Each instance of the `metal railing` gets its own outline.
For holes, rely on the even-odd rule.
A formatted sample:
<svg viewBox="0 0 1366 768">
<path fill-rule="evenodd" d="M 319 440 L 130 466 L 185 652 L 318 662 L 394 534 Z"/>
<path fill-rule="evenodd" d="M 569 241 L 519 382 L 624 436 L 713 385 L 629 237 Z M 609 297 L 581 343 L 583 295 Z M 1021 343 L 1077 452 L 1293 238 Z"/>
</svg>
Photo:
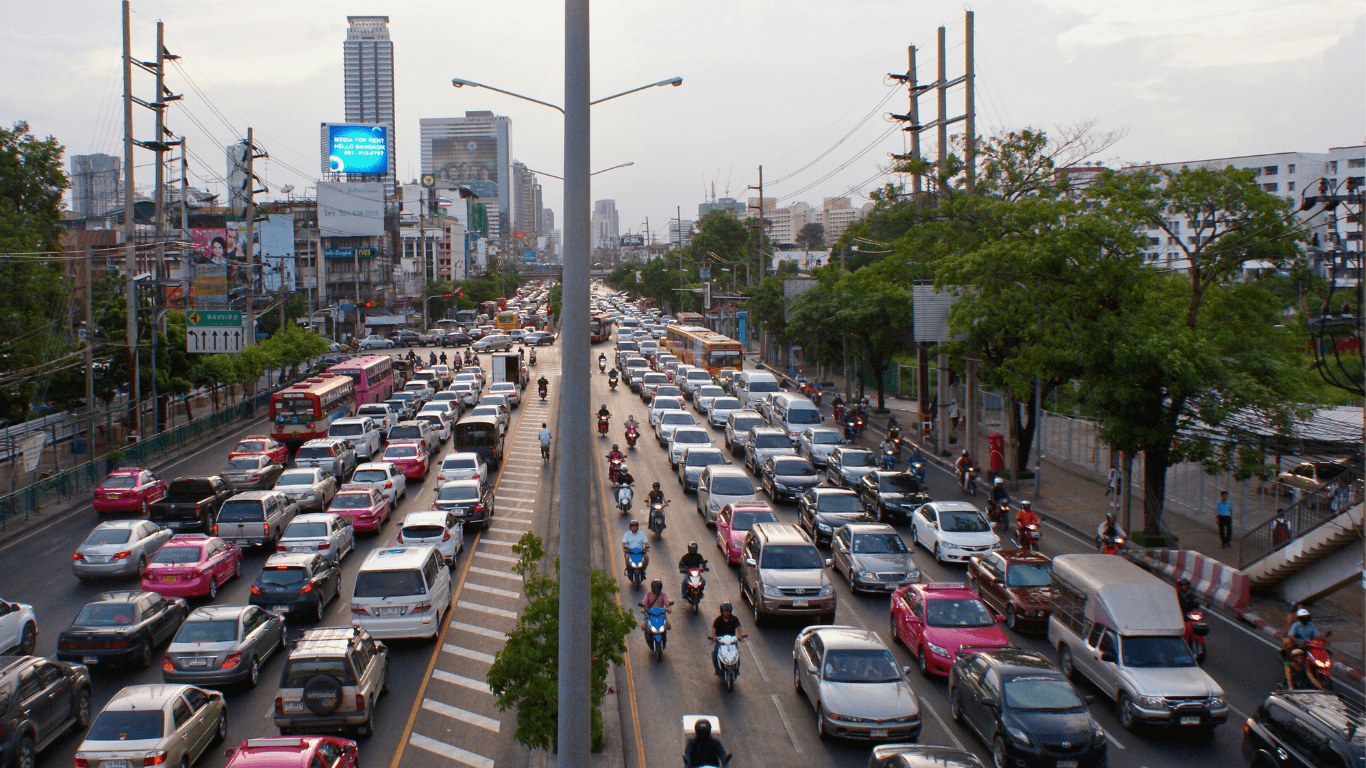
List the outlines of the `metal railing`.
<svg viewBox="0 0 1366 768">
<path fill-rule="evenodd" d="M 1273 518 L 1252 529 L 1239 539 L 1239 568 L 1244 567 L 1267 556 L 1328 523 L 1363 500 L 1360 468 L 1347 471 L 1315 492 L 1309 492 L 1284 510 L 1289 527 L 1288 533 L 1277 531 L 1277 520 Z"/>
</svg>

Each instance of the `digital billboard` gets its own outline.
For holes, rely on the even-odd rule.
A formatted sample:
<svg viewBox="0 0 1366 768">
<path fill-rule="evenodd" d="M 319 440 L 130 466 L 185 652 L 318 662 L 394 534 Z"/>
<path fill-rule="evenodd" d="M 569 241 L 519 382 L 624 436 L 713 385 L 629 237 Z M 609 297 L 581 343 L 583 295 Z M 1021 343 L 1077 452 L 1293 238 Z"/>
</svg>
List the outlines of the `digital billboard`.
<svg viewBox="0 0 1366 768">
<path fill-rule="evenodd" d="M 472 190 L 478 198 L 498 200 L 499 196 L 500 168 L 498 139 L 495 135 L 434 138 L 430 141 L 432 168 L 438 178 Z"/>
<path fill-rule="evenodd" d="M 375 237 L 384 235 L 384 184 L 380 182 L 336 182 L 318 181 L 317 186 L 317 200 L 320 234 L 325 237 Z"/>
<path fill-rule="evenodd" d="M 325 162 L 323 166 L 325 172 L 382 175 L 388 173 L 389 161 L 389 139 L 387 125 L 331 124 L 324 123 L 322 127 Z"/>
</svg>

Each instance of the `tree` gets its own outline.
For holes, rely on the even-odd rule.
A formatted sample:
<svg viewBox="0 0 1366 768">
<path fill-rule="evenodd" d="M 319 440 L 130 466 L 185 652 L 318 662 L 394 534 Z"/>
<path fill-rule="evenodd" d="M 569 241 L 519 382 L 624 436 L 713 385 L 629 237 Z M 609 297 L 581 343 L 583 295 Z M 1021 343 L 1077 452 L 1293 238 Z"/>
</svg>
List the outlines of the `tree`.
<svg viewBox="0 0 1366 768">
<path fill-rule="evenodd" d="M 528 531 L 511 550 L 520 558 L 512 570 L 523 578 L 523 589 L 527 603 L 520 618 L 488 671 L 487 680 L 501 711 L 517 708 L 516 740 L 529 748 L 548 750 L 555 746 L 558 706 L 558 683 L 559 560 L 555 561 L 556 578 L 540 573 L 538 565 L 545 555 L 540 538 Z M 595 751 L 601 749 L 602 735 L 601 701 L 607 690 L 608 665 L 622 663 L 626 649 L 625 638 L 636 625 L 632 612 L 621 607 L 614 597 L 619 590 L 615 580 L 601 570 L 593 570 L 590 578 L 591 648 L 590 690 L 592 709 L 592 743 Z"/>
<path fill-rule="evenodd" d="M 787 343 L 785 311 L 785 298 L 783 280 L 777 276 L 768 276 L 755 290 L 749 302 L 751 316 L 758 327 L 767 331 L 775 341 L 781 344 Z"/>
<path fill-rule="evenodd" d="M 821 223 L 811 222 L 802 226 L 795 238 L 797 244 L 806 250 L 819 250 L 825 247 L 825 228 Z"/>
<path fill-rule="evenodd" d="M 556 283 L 551 289 L 549 299 L 550 309 L 552 320 L 558 324 L 562 306 L 562 283 Z"/>
</svg>

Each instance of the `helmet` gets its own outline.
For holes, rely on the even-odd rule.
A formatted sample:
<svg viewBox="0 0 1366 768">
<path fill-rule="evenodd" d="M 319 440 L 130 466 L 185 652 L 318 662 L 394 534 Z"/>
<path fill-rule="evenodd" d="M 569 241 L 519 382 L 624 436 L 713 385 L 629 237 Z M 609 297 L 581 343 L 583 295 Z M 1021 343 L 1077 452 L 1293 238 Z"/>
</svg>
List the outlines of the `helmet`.
<svg viewBox="0 0 1366 768">
<path fill-rule="evenodd" d="M 961 451 L 961 456 L 965 457 L 969 456 L 969 451 L 965 449 Z"/>
<path fill-rule="evenodd" d="M 634 421 L 635 419 L 634 415 L 632 414 L 630 415 L 628 415 L 628 420 Z"/>
<path fill-rule="evenodd" d="M 629 473 L 629 469 L 623 461 L 619 468 L 619 474 L 624 474 Z"/>
<path fill-rule="evenodd" d="M 619 445 L 617 444 L 613 444 L 612 446 L 612 450 L 615 451 L 619 450 Z"/>
<path fill-rule="evenodd" d="M 1308 619 L 1311 615 L 1309 610 L 1305 608 L 1301 608 L 1296 611 L 1296 617 L 1302 619 Z"/>
<path fill-rule="evenodd" d="M 694 734 L 696 738 L 705 740 L 710 738 L 712 727 L 708 719 L 702 718 L 696 721 L 694 728 Z"/>
<path fill-rule="evenodd" d="M 656 482 L 654 482 L 652 487 L 655 489 L 659 489 L 660 488 L 660 484 L 657 480 Z"/>
<path fill-rule="evenodd" d="M 662 580 L 656 579 L 651 582 L 651 590 L 654 594 L 658 594 L 662 592 L 663 586 Z"/>
<path fill-rule="evenodd" d="M 698 551 L 698 545 L 696 541 L 693 541 L 688 544 L 688 552 L 691 554 L 696 554 Z"/>
<path fill-rule="evenodd" d="M 1108 511 L 1107 510 L 1106 515 L 1107 520 L 1114 520 L 1115 518 L 1115 513 L 1112 511 Z"/>
<path fill-rule="evenodd" d="M 731 603 L 727 602 L 720 603 L 719 610 L 725 613 L 733 612 L 733 607 Z"/>
<path fill-rule="evenodd" d="M 1020 505 L 1021 505 L 1022 510 L 1026 510 L 1030 509 L 1032 505 L 1030 501 L 1026 499 L 1021 501 Z"/>
<path fill-rule="evenodd" d="M 604 402 L 601 404 L 601 408 L 606 409 L 607 407 L 606 403 Z"/>
<path fill-rule="evenodd" d="M 1004 480 L 1000 477 L 996 477 L 994 481 L 994 485 L 999 486 L 1004 485 Z"/>
<path fill-rule="evenodd" d="M 633 518 L 629 523 L 629 527 L 634 528 L 639 527 L 639 521 Z"/>
<path fill-rule="evenodd" d="M 1188 588 L 1192 585 L 1188 578 L 1181 578 L 1178 582 L 1178 587 L 1183 588 Z"/>
</svg>

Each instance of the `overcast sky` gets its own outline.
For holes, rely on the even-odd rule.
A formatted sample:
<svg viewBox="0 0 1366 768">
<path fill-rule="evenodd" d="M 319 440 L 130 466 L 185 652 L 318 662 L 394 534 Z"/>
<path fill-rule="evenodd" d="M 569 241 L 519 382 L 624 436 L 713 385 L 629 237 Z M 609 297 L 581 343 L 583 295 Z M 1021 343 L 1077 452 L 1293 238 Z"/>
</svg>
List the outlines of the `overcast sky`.
<svg viewBox="0 0 1366 768">
<path fill-rule="evenodd" d="M 598 97 L 678 75 L 684 86 L 646 91 L 593 108 L 593 168 L 634 161 L 634 166 L 594 177 L 593 197 L 616 199 L 623 231 L 665 230 L 678 205 L 689 219 L 711 192 L 743 199 L 764 166 L 765 192 L 783 203 L 849 194 L 855 198 L 891 177 L 877 177 L 905 140 L 884 115 L 906 110 L 907 98 L 885 74 L 906 71 L 906 46 L 918 46 L 921 81 L 933 79 L 936 27 L 947 26 L 949 78 L 963 74 L 963 2 L 937 1 L 694 0 L 671 3 L 601 0 L 593 4 L 593 94 Z M 1106 155 L 1107 162 L 1166 162 L 1361 144 L 1366 130 L 1366 4 L 1354 0 L 978 0 L 976 10 L 979 133 L 1096 121 L 1097 129 L 1128 132 Z M 248 124 L 273 159 L 264 166 L 269 188 L 311 186 L 319 167 L 318 123 L 343 120 L 342 44 L 348 15 L 388 15 L 395 51 L 398 167 L 404 181 L 419 174 L 418 120 L 486 109 L 512 117 L 512 155 L 534 169 L 561 175 L 562 141 L 559 113 L 487 91 L 451 88 L 452 76 L 478 81 L 559 104 L 563 96 L 563 6 L 555 1 L 380 0 L 340 3 L 322 0 L 134 0 L 134 56 L 153 57 L 156 19 L 165 22 L 169 49 L 183 57 L 167 84 L 186 99 L 168 112 L 168 126 L 190 138 L 192 185 L 222 191 L 223 145 L 243 136 Z M 36 134 L 56 136 L 70 153 L 122 153 L 119 3 L 112 0 L 7 1 L 0 47 L 6 86 L 0 90 L 0 122 L 28 121 Z M 543 176 L 545 201 L 562 227 L 560 182 Z M 138 188 L 151 183 L 151 153 L 137 150 Z M 152 77 L 138 72 L 134 95 L 153 98 Z M 138 136 L 151 138 L 149 112 L 137 109 Z M 953 92 L 949 112 L 962 113 L 962 92 Z M 933 97 L 921 100 L 922 115 L 934 112 Z"/>
</svg>

